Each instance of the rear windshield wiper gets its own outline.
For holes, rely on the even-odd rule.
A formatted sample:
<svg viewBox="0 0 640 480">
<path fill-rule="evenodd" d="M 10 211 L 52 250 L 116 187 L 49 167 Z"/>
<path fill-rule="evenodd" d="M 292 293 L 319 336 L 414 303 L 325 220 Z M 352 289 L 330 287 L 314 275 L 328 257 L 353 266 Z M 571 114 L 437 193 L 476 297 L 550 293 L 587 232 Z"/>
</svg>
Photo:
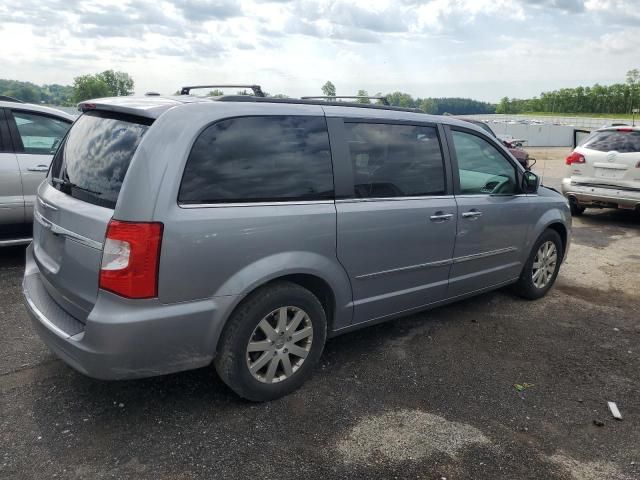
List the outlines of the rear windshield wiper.
<svg viewBox="0 0 640 480">
<path fill-rule="evenodd" d="M 52 183 L 68 190 L 69 192 L 72 188 L 75 189 L 80 190 L 97 196 L 101 196 L 103 194 L 100 192 L 94 191 L 84 187 L 79 186 L 67 180 L 55 177 L 52 177 Z"/>
</svg>

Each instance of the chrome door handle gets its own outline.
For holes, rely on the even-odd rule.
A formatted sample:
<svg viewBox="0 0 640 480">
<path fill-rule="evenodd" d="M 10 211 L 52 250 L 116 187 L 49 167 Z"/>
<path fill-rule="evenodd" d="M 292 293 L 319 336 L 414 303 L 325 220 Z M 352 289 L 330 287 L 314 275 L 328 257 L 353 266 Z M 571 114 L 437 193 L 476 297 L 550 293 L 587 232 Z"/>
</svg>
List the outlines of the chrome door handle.
<svg viewBox="0 0 640 480">
<path fill-rule="evenodd" d="M 435 212 L 437 213 L 431 216 L 430 215 L 430 220 L 434 222 L 441 222 L 450 220 L 453 216 L 453 214 L 444 214 L 440 212 Z"/>
<path fill-rule="evenodd" d="M 27 170 L 33 172 L 47 172 L 49 168 L 47 165 L 39 165 L 35 167 L 28 167 Z"/>
<path fill-rule="evenodd" d="M 465 218 L 471 218 L 473 219 L 482 216 L 483 214 L 481 211 L 473 210 L 470 211 L 462 213 L 462 217 Z"/>
</svg>

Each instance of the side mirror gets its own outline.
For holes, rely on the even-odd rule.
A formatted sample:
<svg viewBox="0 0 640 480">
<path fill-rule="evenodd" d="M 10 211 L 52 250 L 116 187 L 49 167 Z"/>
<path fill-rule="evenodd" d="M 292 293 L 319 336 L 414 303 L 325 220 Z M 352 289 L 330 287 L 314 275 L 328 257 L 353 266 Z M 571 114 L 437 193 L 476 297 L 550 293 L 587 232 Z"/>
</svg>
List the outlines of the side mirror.
<svg viewBox="0 0 640 480">
<path fill-rule="evenodd" d="M 523 193 L 528 194 L 533 194 L 537 192 L 540 184 L 540 180 L 538 176 L 534 173 L 530 171 L 526 171 L 523 173 L 522 184 L 522 189 Z"/>
</svg>

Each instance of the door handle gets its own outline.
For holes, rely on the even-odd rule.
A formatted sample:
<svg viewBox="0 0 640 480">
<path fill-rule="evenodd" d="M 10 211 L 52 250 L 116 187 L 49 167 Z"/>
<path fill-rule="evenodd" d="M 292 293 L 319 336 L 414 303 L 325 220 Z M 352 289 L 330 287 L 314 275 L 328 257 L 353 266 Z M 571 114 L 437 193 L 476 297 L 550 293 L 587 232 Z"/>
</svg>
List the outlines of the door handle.
<svg viewBox="0 0 640 480">
<path fill-rule="evenodd" d="M 484 214 L 480 211 L 474 209 L 470 211 L 462 213 L 462 217 L 465 218 L 475 219 L 483 215 Z"/>
<path fill-rule="evenodd" d="M 39 165 L 35 167 L 28 167 L 27 170 L 33 172 L 47 172 L 49 168 L 47 165 Z"/>
<path fill-rule="evenodd" d="M 450 220 L 453 216 L 453 214 L 445 214 L 441 212 L 437 212 L 433 215 L 429 217 L 432 222 L 442 222 Z"/>
</svg>

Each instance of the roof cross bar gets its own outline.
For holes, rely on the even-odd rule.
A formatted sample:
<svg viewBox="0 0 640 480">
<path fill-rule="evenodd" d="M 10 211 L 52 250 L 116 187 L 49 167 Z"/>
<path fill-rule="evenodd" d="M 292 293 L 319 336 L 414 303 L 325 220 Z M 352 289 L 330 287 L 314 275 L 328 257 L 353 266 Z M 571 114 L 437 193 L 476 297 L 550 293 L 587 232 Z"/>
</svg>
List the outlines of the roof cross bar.
<svg viewBox="0 0 640 480">
<path fill-rule="evenodd" d="M 180 94 L 183 95 L 189 95 L 190 90 L 194 89 L 213 88 L 250 88 L 253 92 L 254 96 L 259 97 L 265 97 L 260 85 L 199 85 L 195 86 L 182 86 Z"/>
<path fill-rule="evenodd" d="M 389 106 L 390 105 L 386 97 L 382 96 L 374 96 L 362 95 L 360 96 L 304 96 L 299 98 L 303 99 L 308 100 L 322 99 L 334 101 L 336 99 L 359 99 L 380 100 L 383 105 Z"/>
<path fill-rule="evenodd" d="M 4 95 L 0 95 L 0 101 L 14 102 L 19 103 L 25 103 L 23 101 L 13 97 Z"/>
</svg>

